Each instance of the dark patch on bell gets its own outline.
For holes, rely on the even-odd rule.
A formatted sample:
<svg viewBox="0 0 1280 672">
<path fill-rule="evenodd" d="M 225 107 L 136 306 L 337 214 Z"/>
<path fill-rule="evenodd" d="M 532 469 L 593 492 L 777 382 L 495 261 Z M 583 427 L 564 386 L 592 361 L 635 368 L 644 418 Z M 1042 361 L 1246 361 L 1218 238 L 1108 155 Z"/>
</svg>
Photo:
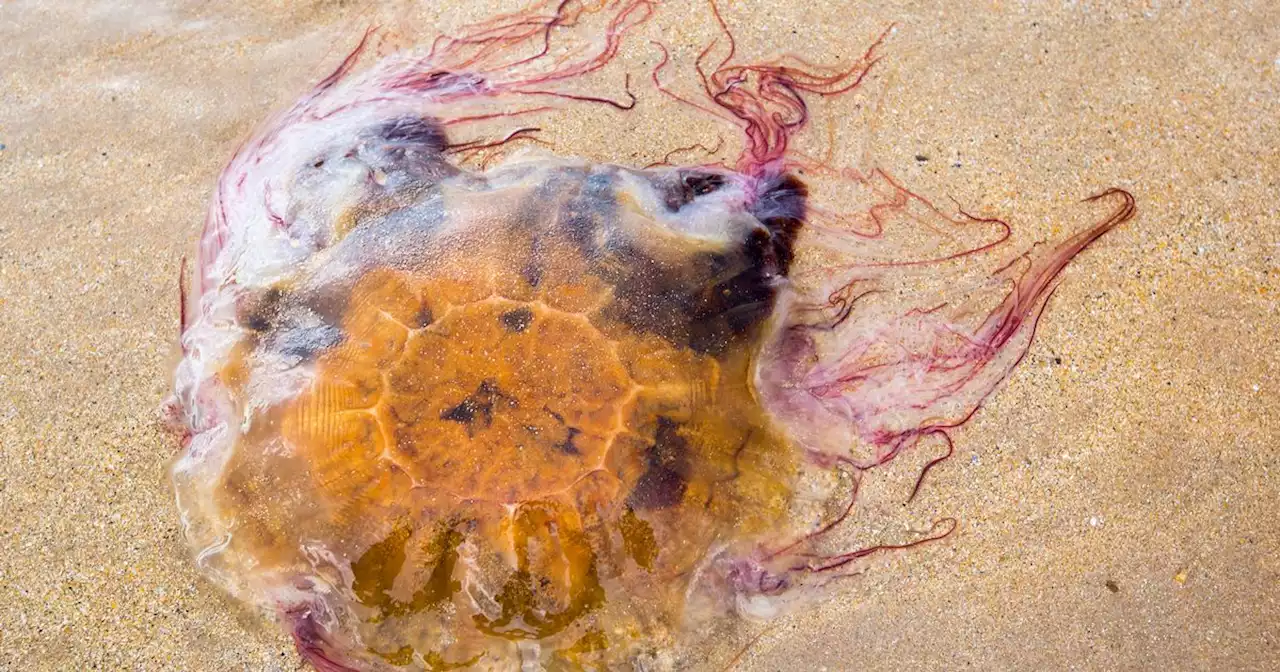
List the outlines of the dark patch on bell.
<svg viewBox="0 0 1280 672">
<path fill-rule="evenodd" d="M 625 246 L 614 248 L 611 268 L 605 272 L 615 273 L 615 302 L 608 308 L 613 317 L 639 330 L 657 334 L 675 344 L 689 347 L 700 353 L 718 355 L 767 318 L 771 311 L 776 293 L 776 281 L 767 253 L 771 235 L 764 229 L 756 229 L 737 253 L 701 255 L 680 268 L 662 268 L 638 251 Z"/>
<path fill-rule="evenodd" d="M 794 259 L 794 246 L 806 216 L 807 188 L 799 179 L 792 175 L 781 175 L 768 181 L 751 208 L 752 213 L 764 224 L 771 234 L 770 247 L 777 275 L 786 276 Z"/>
<path fill-rule="evenodd" d="M 660 187 L 666 208 L 670 211 L 675 212 L 694 201 L 699 197 L 713 192 L 721 188 L 725 182 L 724 177 L 719 174 L 701 171 L 685 171 L 676 175 L 674 179 L 666 179 Z"/>
<path fill-rule="evenodd" d="M 413 319 L 413 322 L 416 328 L 425 328 L 434 322 L 434 316 L 429 306 L 423 305 L 415 315 Z"/>
<path fill-rule="evenodd" d="M 737 274 L 713 284 L 700 296 L 690 315 L 691 320 L 689 340 L 690 347 L 700 352 L 718 354 L 767 319 L 773 310 L 780 278 L 787 275 L 794 258 L 794 244 L 803 222 L 807 190 L 799 180 L 789 174 L 769 179 L 749 209 L 765 227 L 752 230 L 744 241 L 741 252 L 743 258 Z"/>
<path fill-rule="evenodd" d="M 808 191 L 804 183 L 792 174 L 782 174 L 761 179 L 756 197 L 749 207 L 750 212 L 759 220 L 764 221 L 777 217 L 803 221 L 806 215 Z"/>
<path fill-rule="evenodd" d="M 642 510 L 668 508 L 681 502 L 687 488 L 688 453 L 689 449 L 687 440 L 678 434 L 679 424 L 667 417 L 659 417 L 654 443 L 646 452 L 647 469 L 637 482 L 628 498 L 628 504 L 633 508 Z"/>
<path fill-rule="evenodd" d="M 500 321 L 503 327 L 509 332 L 518 333 L 525 331 L 532 323 L 534 316 L 531 310 L 527 308 L 518 308 L 503 313 L 500 317 Z"/>
<path fill-rule="evenodd" d="M 258 348 L 301 361 L 312 360 L 324 351 L 341 343 L 346 337 L 340 326 L 341 306 L 345 306 L 345 299 L 318 294 L 288 293 L 278 288 L 272 288 L 245 299 L 237 307 L 237 318 L 242 326 L 252 332 Z"/>
<path fill-rule="evenodd" d="M 316 315 L 324 322 L 336 325 L 341 323 L 350 306 L 350 293 L 343 291 L 334 291 L 312 290 L 295 294 L 297 304 L 302 306 Z"/>
<path fill-rule="evenodd" d="M 385 191 L 393 191 L 412 185 L 420 186 L 434 184 L 459 172 L 457 168 L 444 159 L 442 152 L 448 147 L 448 140 L 443 125 L 432 119 L 413 116 L 404 116 L 372 126 L 364 132 L 355 149 L 356 156 L 370 167 L 384 171 L 385 177 L 379 183 Z"/>
<path fill-rule="evenodd" d="M 505 404 L 509 409 L 517 406 L 516 400 L 502 392 L 493 380 L 485 380 L 477 387 L 476 391 L 456 405 L 441 412 L 440 419 L 455 422 L 467 426 L 469 434 L 473 433 L 478 424 L 487 429 L 492 423 L 494 412 L 499 404 Z"/>
<path fill-rule="evenodd" d="M 698 254 L 677 266 L 660 263 L 634 243 L 615 243 L 605 252 L 589 250 L 589 258 L 601 258 L 596 272 L 615 286 L 615 302 L 608 308 L 612 317 L 638 330 L 658 334 L 674 344 L 686 346 L 703 354 L 718 355 L 754 333 L 754 329 L 768 319 L 773 309 L 781 277 L 786 277 L 794 258 L 794 244 L 801 227 L 805 210 L 806 188 L 791 175 L 762 179 L 762 187 L 748 209 L 762 225 L 752 229 L 736 248 Z M 722 187 L 723 178 L 717 174 L 685 171 L 673 178 L 668 175 L 661 184 L 669 190 L 668 208 Z"/>
<path fill-rule="evenodd" d="M 444 150 L 447 145 L 447 139 L 442 126 L 433 120 L 420 117 L 404 116 L 387 122 L 378 127 L 374 133 L 392 145 L 404 145 L 415 146 L 426 152 L 438 153 Z"/>
<path fill-rule="evenodd" d="M 684 268 L 669 268 L 661 266 L 634 245 L 626 243 L 615 244 L 597 268 L 597 272 L 614 286 L 614 300 L 607 308 L 611 318 L 616 319 L 640 331 L 657 334 L 674 343 L 682 345 L 688 343 L 689 327 L 689 315 L 693 308 L 694 294 L 699 278 L 691 278 Z"/>
<path fill-rule="evenodd" d="M 742 271 L 707 288 L 699 297 L 690 314 L 689 346 L 697 351 L 712 354 L 721 354 L 740 336 L 768 318 L 776 297 L 775 267 L 770 258 L 771 235 L 764 230 L 756 229 L 749 237 L 744 248 L 748 261 Z"/>
<path fill-rule="evenodd" d="M 237 315 L 238 321 L 243 327 L 256 332 L 263 332 L 271 328 L 278 318 L 281 304 L 284 295 L 283 291 L 278 288 L 273 287 L 259 294 L 245 298 L 237 304 Z"/>
<path fill-rule="evenodd" d="M 604 226 L 616 219 L 618 206 L 614 174 L 600 172 L 588 174 L 579 170 L 565 171 L 563 177 L 580 179 L 576 191 L 567 189 L 560 194 L 562 205 L 557 215 L 557 227 L 590 258 L 598 256 L 599 250 L 594 249 L 596 233 Z"/>
<path fill-rule="evenodd" d="M 326 324 L 315 326 L 277 328 L 267 343 L 269 348 L 284 355 L 309 361 L 315 358 L 322 352 L 338 345 L 344 340 L 344 333 L 337 327 Z"/>
<path fill-rule="evenodd" d="M 574 455 L 579 455 L 582 453 L 574 443 L 574 439 L 581 434 L 581 430 L 567 425 L 564 416 L 552 410 L 545 405 L 542 409 L 552 416 L 555 420 L 566 428 L 566 439 L 555 445 L 555 448 L 563 454 Z"/>
<path fill-rule="evenodd" d="M 572 427 L 567 427 L 567 435 L 565 440 L 555 445 L 555 448 L 560 452 L 567 455 L 580 455 L 581 451 L 574 443 L 574 439 L 582 433 L 579 429 Z"/>
</svg>

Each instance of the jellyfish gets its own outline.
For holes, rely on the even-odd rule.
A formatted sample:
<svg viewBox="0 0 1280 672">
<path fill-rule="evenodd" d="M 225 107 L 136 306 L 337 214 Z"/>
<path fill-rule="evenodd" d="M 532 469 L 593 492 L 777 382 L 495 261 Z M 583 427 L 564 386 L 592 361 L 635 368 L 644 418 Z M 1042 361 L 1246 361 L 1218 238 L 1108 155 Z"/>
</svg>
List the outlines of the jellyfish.
<svg viewBox="0 0 1280 672">
<path fill-rule="evenodd" d="M 856 548 L 834 546 L 830 534 L 852 514 L 860 480 L 928 439 L 949 448 L 921 469 L 910 498 L 952 446 L 948 431 L 968 421 L 1024 356 L 1060 273 L 1074 256 L 1135 213 L 1132 196 L 1115 188 L 1089 198 L 1096 220 L 1058 243 L 1009 252 L 1011 228 L 1003 221 L 941 211 L 884 171 L 814 156 L 793 146 L 811 125 L 813 104 L 857 91 L 879 62 L 887 31 L 858 58 L 833 66 L 789 55 L 747 60 L 716 5 L 707 8 L 717 35 L 693 54 L 677 53 L 657 29 L 664 6 L 647 0 L 541 2 L 408 47 L 394 47 L 393 32 L 371 28 L 335 70 L 243 142 L 220 176 L 182 295 L 180 359 L 165 411 L 182 436 L 172 475 L 183 530 L 199 569 L 222 589 L 281 623 L 316 670 L 670 669 L 687 666 L 709 623 L 763 620 L 829 592 L 829 583 L 856 574 L 866 558 L 947 538 L 957 522 L 946 518 L 910 536 Z M 572 128 L 586 118 L 624 134 L 646 106 L 696 115 L 706 138 L 661 147 L 648 157 L 579 155 Z"/>
</svg>

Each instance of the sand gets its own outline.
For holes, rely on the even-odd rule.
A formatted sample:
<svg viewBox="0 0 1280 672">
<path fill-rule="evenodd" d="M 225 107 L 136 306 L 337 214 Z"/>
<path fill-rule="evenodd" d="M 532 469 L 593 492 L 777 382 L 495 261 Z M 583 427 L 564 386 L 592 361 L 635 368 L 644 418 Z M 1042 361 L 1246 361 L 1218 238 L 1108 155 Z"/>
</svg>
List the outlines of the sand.
<svg viewBox="0 0 1280 672">
<path fill-rule="evenodd" d="M 948 541 L 893 556 L 839 587 L 830 600 L 776 621 L 735 663 L 740 670 L 1059 669 L 1280 669 L 1280 316 L 1280 219 L 1276 210 L 1280 164 L 1280 6 L 1273 3 L 1183 3 L 1152 0 L 1144 3 L 1036 2 L 867 3 L 797 2 L 735 4 L 728 10 L 745 48 L 761 53 L 779 42 L 808 54 L 857 54 L 881 28 L 895 21 L 872 143 L 876 160 L 921 195 L 1013 221 L 1025 242 L 1053 236 L 1057 213 L 1104 187 L 1124 186 L 1139 199 L 1140 216 L 1082 255 L 1064 276 L 1027 359 L 971 424 L 956 433 L 957 454 L 935 470 L 917 503 L 921 517 L 954 515 L 961 527 Z M 177 447 L 156 421 L 175 355 L 179 259 L 191 250 L 216 173 L 253 124 L 294 97 L 348 46 L 370 11 L 362 2 L 132 4 L 104 0 L 81 3 L 13 1 L 0 5 L 0 467 L 0 668 L 12 670 L 293 670 L 301 667 L 286 638 L 222 596 L 196 573 L 181 540 L 165 473 Z M 432 10 L 446 23 L 492 11 L 480 4 Z M 581 141 L 606 155 L 615 140 L 586 134 Z"/>
</svg>

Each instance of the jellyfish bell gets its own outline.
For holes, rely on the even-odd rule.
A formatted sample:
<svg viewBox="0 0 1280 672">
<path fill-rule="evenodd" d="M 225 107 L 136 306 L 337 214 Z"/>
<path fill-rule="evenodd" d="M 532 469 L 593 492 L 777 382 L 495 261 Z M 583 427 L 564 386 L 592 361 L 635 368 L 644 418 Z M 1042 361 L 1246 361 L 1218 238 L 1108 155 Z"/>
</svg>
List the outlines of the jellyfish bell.
<svg viewBox="0 0 1280 672">
<path fill-rule="evenodd" d="M 968 325 L 958 310 L 898 291 L 899 303 L 878 301 L 901 269 L 925 269 L 987 248 L 966 248 L 937 259 L 910 259 L 883 234 L 894 221 L 937 215 L 885 176 L 843 174 L 869 190 L 863 213 L 880 230 L 849 232 L 825 222 L 786 147 L 805 120 L 804 95 L 834 95 L 854 87 L 874 61 L 870 53 L 851 68 L 829 71 L 775 61 L 743 66 L 727 57 L 704 76 L 705 101 L 677 95 L 652 71 L 656 89 L 743 131 L 739 160 L 643 167 L 575 158 L 564 151 L 508 152 L 542 130 L 529 124 L 566 105 L 589 105 L 624 113 L 635 105 L 582 90 L 582 80 L 612 62 L 623 36 L 653 16 L 648 2 L 544 5 L 465 28 L 459 35 L 368 64 L 369 39 L 298 103 L 277 115 L 240 148 L 220 177 L 183 304 L 182 354 L 168 408 L 185 435 L 172 474 L 184 532 L 202 570 L 228 591 L 285 622 L 303 655 L 318 669 L 663 669 L 681 665 L 672 652 L 698 638 L 700 624 L 733 616 L 769 618 L 870 554 L 941 538 L 952 529 L 943 524 L 909 539 L 854 549 L 828 547 L 824 537 L 852 512 L 861 473 L 968 417 L 1023 353 L 1057 273 L 1077 251 L 1132 213 L 1126 209 L 1007 273 L 1002 300 Z M 552 33 L 594 21 L 601 27 L 575 48 L 552 48 Z M 874 448 L 866 457 L 849 449 L 855 438 Z"/>
<path fill-rule="evenodd" d="M 302 229 L 279 234 L 313 250 L 284 274 L 272 267 L 256 284 L 245 267 L 238 268 L 234 318 L 224 325 L 202 316 L 187 332 L 235 329 L 235 341 L 216 364 L 195 350 L 188 357 L 214 369 L 231 414 L 198 436 L 218 458 L 195 446 L 175 469 L 185 519 L 202 528 L 205 567 L 245 599 L 274 608 L 289 619 L 306 655 L 338 666 L 405 665 L 429 659 L 502 668 L 515 661 L 592 660 L 619 665 L 678 631 L 690 580 L 714 546 L 743 546 L 779 522 L 788 500 L 793 451 L 753 397 L 753 351 L 784 285 L 804 194 L 791 180 L 751 178 L 725 170 L 674 168 L 637 169 L 567 160 L 518 161 L 480 173 L 443 167 L 438 133 L 402 133 L 411 123 L 398 121 L 355 133 L 356 143 L 299 163 L 286 211 Z"/>
</svg>

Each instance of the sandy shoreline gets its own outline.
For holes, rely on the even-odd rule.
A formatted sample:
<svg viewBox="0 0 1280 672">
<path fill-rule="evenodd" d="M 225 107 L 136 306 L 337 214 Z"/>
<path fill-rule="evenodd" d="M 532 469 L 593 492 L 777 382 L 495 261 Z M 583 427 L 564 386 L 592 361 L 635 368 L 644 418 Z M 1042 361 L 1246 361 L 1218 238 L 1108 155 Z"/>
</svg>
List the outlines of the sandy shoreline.
<svg viewBox="0 0 1280 672">
<path fill-rule="evenodd" d="M 914 191 L 980 214 L 1008 218 L 1026 243 L 1060 234 L 1060 216 L 1080 198 L 1115 185 L 1136 195 L 1141 215 L 1077 259 L 1054 296 L 1028 358 L 970 425 L 956 433 L 957 456 L 935 469 L 918 503 L 922 516 L 955 516 L 962 525 L 949 541 L 894 556 L 843 586 L 832 600 L 776 622 L 739 660 L 740 669 L 1273 669 L 1280 666 L 1280 362 L 1280 220 L 1275 207 L 1280 161 L 1280 8 L 1095 7 L 1087 5 L 956 4 L 866 3 L 849 12 L 836 3 L 735 4 L 741 49 L 765 54 L 782 36 L 800 52 L 860 53 L 868 37 L 896 21 L 868 153 Z M 71 8 L 37 1 L 0 4 L 0 58 L 6 63 L 0 105 L 0 428 L 0 669 L 292 670 L 300 667 L 287 639 L 223 597 L 196 573 L 181 542 L 165 470 L 176 448 L 155 420 L 175 356 L 178 262 L 192 247 L 215 176 L 237 143 L 265 114 L 295 97 L 339 52 L 370 13 L 361 3 L 316 1 L 285 10 L 230 3 L 213 13 L 192 2 L 132 9 L 112 1 Z M 908 458 L 870 498 L 864 526 L 927 455 Z M 587 126 L 584 152 L 627 151 Z M 455 22 L 491 11 L 480 3 L 443 18 Z"/>
</svg>

